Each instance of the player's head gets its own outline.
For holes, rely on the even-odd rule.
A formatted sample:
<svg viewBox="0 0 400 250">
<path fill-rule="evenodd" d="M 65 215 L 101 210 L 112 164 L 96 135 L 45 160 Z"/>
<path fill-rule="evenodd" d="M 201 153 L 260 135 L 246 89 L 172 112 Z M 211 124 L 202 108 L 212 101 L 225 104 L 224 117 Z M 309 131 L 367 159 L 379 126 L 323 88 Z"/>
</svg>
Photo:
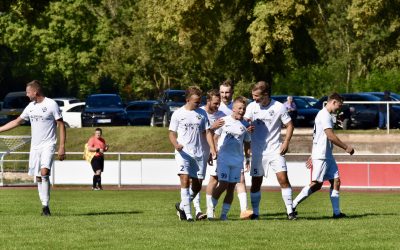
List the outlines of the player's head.
<svg viewBox="0 0 400 250">
<path fill-rule="evenodd" d="M 233 102 L 232 110 L 232 114 L 234 117 L 234 118 L 239 120 L 242 119 L 246 111 L 246 98 L 241 96 L 235 98 Z"/>
<path fill-rule="evenodd" d="M 332 93 L 332 94 L 328 96 L 328 98 L 326 107 L 330 113 L 335 112 L 341 108 L 344 100 L 342 96 L 337 93 Z"/>
<path fill-rule="evenodd" d="M 207 97 L 206 95 L 207 102 L 206 107 L 207 105 L 208 110 L 212 112 L 213 113 L 217 111 L 220 105 L 221 101 L 221 99 L 219 91 L 216 89 L 212 89 L 207 92 Z"/>
<path fill-rule="evenodd" d="M 287 96 L 287 100 L 289 103 L 293 102 L 293 97 L 291 96 Z"/>
<path fill-rule="evenodd" d="M 187 88 L 185 92 L 186 102 L 186 108 L 190 109 L 188 110 L 193 110 L 199 107 L 201 102 L 201 100 L 202 92 L 200 88 L 196 86 L 191 86 Z"/>
<path fill-rule="evenodd" d="M 231 80 L 229 79 L 226 80 L 220 84 L 219 90 L 221 98 L 221 101 L 226 104 L 228 104 L 231 102 L 233 94 L 233 85 Z"/>
<path fill-rule="evenodd" d="M 43 96 L 43 91 L 40 83 L 38 80 L 34 80 L 28 83 L 27 82 L 26 89 L 26 96 L 32 101 L 36 101 L 36 98 L 40 96 Z"/>
<path fill-rule="evenodd" d="M 95 136 L 96 138 L 100 138 L 102 135 L 102 129 L 100 128 L 96 128 L 95 131 Z"/>
<path fill-rule="evenodd" d="M 264 81 L 260 81 L 255 84 L 254 85 L 252 89 L 252 94 L 253 100 L 257 102 L 257 103 L 266 104 L 268 103 L 270 98 L 271 92 L 271 85 L 268 83 Z"/>
</svg>

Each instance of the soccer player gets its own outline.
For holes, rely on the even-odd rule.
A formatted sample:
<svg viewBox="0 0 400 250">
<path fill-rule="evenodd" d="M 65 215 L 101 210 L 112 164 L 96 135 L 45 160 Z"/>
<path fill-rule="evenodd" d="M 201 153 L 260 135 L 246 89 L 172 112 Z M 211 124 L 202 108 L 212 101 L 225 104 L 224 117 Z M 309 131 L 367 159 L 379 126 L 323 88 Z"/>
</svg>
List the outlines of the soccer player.
<svg viewBox="0 0 400 250">
<path fill-rule="evenodd" d="M 101 174 L 104 170 L 104 152 L 108 151 L 108 146 L 102 136 L 102 129 L 100 128 L 96 128 L 95 131 L 94 136 L 90 137 L 87 143 L 88 147 L 88 151 L 95 152 L 95 154 L 91 161 L 91 165 L 94 173 L 93 180 L 92 190 L 103 190 L 103 188 L 101 182 Z"/>
<path fill-rule="evenodd" d="M 260 189 L 263 181 L 263 176 L 267 177 L 269 166 L 274 171 L 281 188 L 282 197 L 285 204 L 288 219 L 293 220 L 297 218 L 293 211 L 292 204 L 292 189 L 288 179 L 285 155 L 289 147 L 289 143 L 293 133 L 294 127 L 290 117 L 286 109 L 283 104 L 271 99 L 271 88 L 270 84 L 264 81 L 260 81 L 253 86 L 252 90 L 252 94 L 254 101 L 248 105 L 244 119 L 249 119 L 254 127 L 251 136 L 252 157 L 250 174 L 252 178 L 251 192 L 250 196 L 253 209 L 253 214 L 252 219 L 259 219 L 259 205 L 261 198 L 261 193 Z M 283 142 L 281 140 L 281 129 L 283 124 L 286 128 L 286 135 Z"/>
<path fill-rule="evenodd" d="M 202 92 L 198 87 L 192 86 L 186 90 L 186 104 L 174 112 L 171 118 L 169 129 L 169 139 L 175 149 L 175 157 L 178 167 L 178 175 L 180 179 L 181 189 L 181 202 L 176 203 L 175 207 L 180 220 L 193 221 L 190 203 L 201 189 L 207 166 L 203 163 L 204 159 L 202 141 L 206 137 L 213 158 L 216 157 L 215 147 L 211 133 L 209 129 L 209 124 L 206 112 L 199 108 Z M 191 183 L 192 192 L 189 191 Z"/>
<path fill-rule="evenodd" d="M 244 174 L 245 170 L 248 173 L 249 169 L 243 169 L 241 172 L 241 177 L 240 182 L 236 185 L 236 189 L 240 205 L 241 212 L 240 217 L 242 219 L 249 219 L 252 215 L 254 211 L 248 210 L 246 185 Z M 232 109 L 233 101 L 232 103 L 233 93 L 233 85 L 230 79 L 228 79 L 221 84 L 219 89 L 221 98 L 221 103 L 219 109 L 221 111 L 228 115 L 232 114 Z"/>
<path fill-rule="evenodd" d="M 215 131 L 214 139 L 218 145 L 217 171 L 218 177 L 218 184 L 212 194 L 212 198 L 213 210 L 215 210 L 218 200 L 224 191 L 226 190 L 226 194 L 222 208 L 222 211 L 220 217 L 221 220 L 227 220 L 227 215 L 230 209 L 231 204 L 233 200 L 235 185 L 240 182 L 240 180 L 244 162 L 244 153 L 246 156 L 246 167 L 248 168 L 250 163 L 249 159 L 250 155 L 250 134 L 246 128 L 250 125 L 243 119 L 246 109 L 246 101 L 243 97 L 239 97 L 234 100 L 232 110 L 232 114 L 223 118 L 224 121 L 224 125 Z M 209 219 L 214 219 L 214 211 L 212 213 L 208 213 L 207 215 Z"/>
<path fill-rule="evenodd" d="M 338 167 L 332 153 L 333 144 L 343 149 L 352 156 L 354 153 L 353 147 L 342 142 L 333 132 L 333 122 L 331 114 L 340 109 L 343 103 L 343 99 L 338 93 L 333 93 L 328 98 L 326 106 L 320 110 L 315 119 L 313 138 L 312 154 L 306 164 L 308 168 L 312 168 L 312 180 L 310 184 L 302 189 L 293 202 L 293 207 L 295 210 L 298 205 L 314 192 L 320 190 L 325 180 L 329 180 L 330 184 L 330 198 L 333 210 L 333 218 L 339 218 L 346 217 L 345 213 L 341 213 L 339 202 L 340 181 Z"/>
<path fill-rule="evenodd" d="M 39 195 L 42 205 L 42 216 L 50 216 L 51 214 L 49 207 L 50 193 L 50 183 L 49 179 L 51 168 L 53 164 L 53 158 L 57 141 L 57 136 L 56 129 L 59 128 L 59 134 L 60 140 L 58 152 L 58 157 L 61 161 L 65 159 L 65 146 L 66 132 L 60 109 L 55 101 L 44 96 L 40 82 L 35 80 L 28 83 L 26 87 L 26 94 L 31 101 L 18 118 L 0 127 L 0 132 L 6 131 L 14 128 L 29 120 L 31 124 L 31 132 L 32 136 L 29 160 L 29 170 L 28 174 L 36 177 Z"/>
</svg>

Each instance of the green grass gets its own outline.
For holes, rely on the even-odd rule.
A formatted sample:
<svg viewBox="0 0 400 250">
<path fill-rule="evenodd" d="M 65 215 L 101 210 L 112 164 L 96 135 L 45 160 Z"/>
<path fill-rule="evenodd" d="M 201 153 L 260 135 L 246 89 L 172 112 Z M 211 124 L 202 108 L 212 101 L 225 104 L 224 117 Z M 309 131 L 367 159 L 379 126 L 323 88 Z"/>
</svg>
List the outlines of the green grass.
<svg viewBox="0 0 400 250">
<path fill-rule="evenodd" d="M 280 192 L 271 191 L 263 192 L 262 205 L 262 218 L 258 221 L 241 221 L 237 219 L 239 214 L 239 206 L 236 196 L 230 212 L 230 221 L 205 221 L 190 223 L 178 221 L 174 209 L 174 204 L 179 198 L 179 191 L 157 191 L 129 190 L 92 192 L 94 191 L 57 189 L 52 191 L 51 204 L 52 216 L 48 218 L 40 217 L 40 207 L 37 190 L 0 189 L 0 199 L 3 203 L 0 207 L 0 240 L 2 249 L 268 249 L 398 249 L 400 245 L 398 238 L 400 223 L 399 217 L 400 205 L 400 196 L 396 192 L 380 193 L 365 193 L 345 191 L 341 192 L 343 211 L 348 214 L 349 218 L 334 220 L 330 218 L 332 212 L 327 192 L 316 193 L 298 207 L 299 217 L 297 221 L 286 221 Z M 205 206 L 203 193 L 202 207 Z"/>
</svg>

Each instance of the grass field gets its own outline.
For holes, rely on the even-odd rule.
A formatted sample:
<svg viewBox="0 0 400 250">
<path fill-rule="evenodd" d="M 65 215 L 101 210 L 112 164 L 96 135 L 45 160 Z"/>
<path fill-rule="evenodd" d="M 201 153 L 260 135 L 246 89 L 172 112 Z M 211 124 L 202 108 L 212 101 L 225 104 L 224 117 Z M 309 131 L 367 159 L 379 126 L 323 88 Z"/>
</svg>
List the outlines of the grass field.
<svg viewBox="0 0 400 250">
<path fill-rule="evenodd" d="M 230 214 L 230 221 L 203 221 L 192 223 L 178 221 L 173 205 L 179 198 L 178 191 L 108 190 L 96 192 L 86 190 L 56 189 L 52 191 L 51 202 L 52 216 L 48 218 L 41 217 L 37 189 L 0 189 L 0 249 L 399 249 L 400 216 L 400 195 L 395 192 L 377 192 L 373 193 L 342 191 L 342 209 L 350 218 L 335 220 L 330 218 L 332 212 L 327 192 L 316 193 L 298 207 L 299 217 L 297 221 L 286 221 L 280 192 L 272 191 L 264 191 L 261 207 L 262 218 L 258 221 L 238 221 L 239 207 L 236 196 Z M 203 193 L 202 206 L 206 207 Z"/>
</svg>

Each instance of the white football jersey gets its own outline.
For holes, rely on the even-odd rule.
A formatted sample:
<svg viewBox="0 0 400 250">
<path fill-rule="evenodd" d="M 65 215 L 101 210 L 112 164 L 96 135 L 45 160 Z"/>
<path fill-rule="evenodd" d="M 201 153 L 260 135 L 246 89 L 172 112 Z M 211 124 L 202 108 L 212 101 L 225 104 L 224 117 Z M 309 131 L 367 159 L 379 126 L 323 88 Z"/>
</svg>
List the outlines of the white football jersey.
<svg viewBox="0 0 400 250">
<path fill-rule="evenodd" d="M 202 157 L 203 155 L 202 137 L 205 137 L 205 131 L 209 128 L 209 124 L 206 112 L 202 109 L 198 108 L 194 110 L 187 110 L 184 105 L 183 107 L 181 107 L 172 114 L 169 130 L 172 131 L 177 132 L 178 135 L 177 140 L 179 144 L 183 145 L 183 151 L 193 157 Z"/>
<path fill-rule="evenodd" d="M 282 124 L 286 124 L 292 120 L 283 104 L 272 99 L 268 106 L 262 106 L 258 103 L 254 101 L 249 104 L 246 109 L 245 118 L 250 119 L 252 123 L 255 127 L 253 132 L 251 133 L 252 149 L 252 155 L 262 155 L 279 153 L 281 142 L 281 130 Z"/>
<path fill-rule="evenodd" d="M 31 131 L 32 135 L 31 142 L 31 148 L 36 149 L 40 148 L 44 146 L 48 146 L 55 145 L 57 141 L 56 128 L 57 127 L 56 120 L 61 119 L 62 115 L 58 105 L 55 101 L 49 98 L 45 97 L 43 101 L 39 103 L 35 102 L 30 102 L 21 114 L 20 117 L 26 121 L 30 121 L 31 125 Z"/>
<path fill-rule="evenodd" d="M 219 107 L 219 111 L 221 111 L 227 115 L 231 115 L 232 113 L 233 101 L 232 101 L 227 105 L 222 102 L 221 102 Z"/>
<path fill-rule="evenodd" d="M 226 114 L 219 110 L 211 114 L 209 113 L 205 110 L 205 106 L 202 106 L 201 109 L 202 109 L 206 112 L 210 126 L 211 127 L 214 122 L 219 119 L 226 116 Z M 208 161 L 208 157 L 210 153 L 210 148 L 206 139 L 207 138 L 202 138 L 203 148 L 205 157 L 207 158 Z"/>
<path fill-rule="evenodd" d="M 333 128 L 333 120 L 331 115 L 325 107 L 319 111 L 315 119 L 313 134 L 312 159 L 322 159 L 333 158 L 332 150 L 333 146 L 330 140 L 328 139 L 324 129 Z"/>
<path fill-rule="evenodd" d="M 219 135 L 218 144 L 218 157 L 219 161 L 223 162 L 227 165 L 234 165 L 243 164 L 244 160 L 244 151 L 243 147 L 244 141 L 250 141 L 251 139 L 249 132 L 247 130 L 249 123 L 244 120 L 236 120 L 230 115 L 222 118 L 225 122 L 223 126 L 215 131 L 215 134 Z"/>
</svg>

